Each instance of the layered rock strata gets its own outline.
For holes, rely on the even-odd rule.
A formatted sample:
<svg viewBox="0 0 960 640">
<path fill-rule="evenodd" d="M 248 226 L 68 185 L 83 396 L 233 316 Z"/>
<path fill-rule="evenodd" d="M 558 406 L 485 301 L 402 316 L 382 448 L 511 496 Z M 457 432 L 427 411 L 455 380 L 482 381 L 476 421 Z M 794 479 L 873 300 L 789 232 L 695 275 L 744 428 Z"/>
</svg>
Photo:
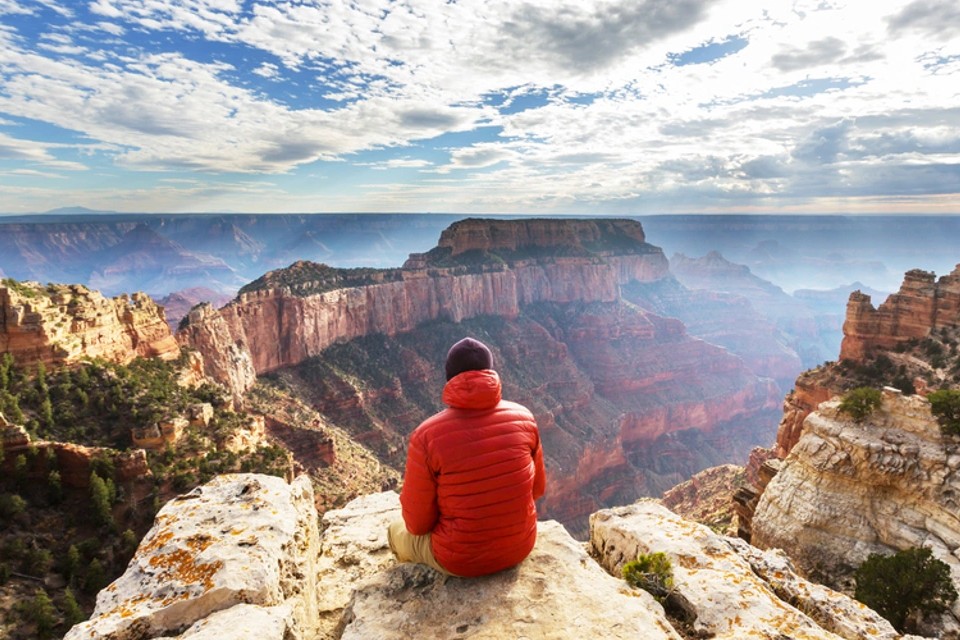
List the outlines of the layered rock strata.
<svg viewBox="0 0 960 640">
<path fill-rule="evenodd" d="M 325 514 L 319 539 L 307 482 L 299 480 L 288 486 L 277 479 L 253 474 L 220 477 L 164 507 L 124 575 L 100 593 L 94 617 L 70 630 L 66 640 L 143 640 L 205 640 L 224 637 L 259 640 L 453 638 L 634 638 L 679 640 L 680 636 L 660 605 L 648 593 L 630 587 L 618 577 L 620 566 L 639 552 L 664 551 L 672 560 L 676 578 L 676 601 L 685 609 L 687 631 L 716 638 L 787 637 L 891 640 L 900 637 L 874 613 L 839 594 L 799 578 L 781 554 L 760 551 L 683 520 L 652 502 L 596 514 L 590 554 L 555 522 L 540 522 L 536 548 L 520 566 L 476 580 L 445 577 L 421 565 L 397 565 L 387 545 L 386 526 L 401 515 L 397 493 L 370 494 Z"/>
<path fill-rule="evenodd" d="M 955 439 L 943 436 L 926 400 L 917 396 L 902 396 L 897 390 L 886 388 L 881 408 L 859 424 L 838 411 L 839 401 L 825 402 L 805 419 L 803 434 L 763 493 L 753 519 L 753 542 L 758 546 L 783 548 L 804 570 L 840 585 L 870 553 L 887 553 L 913 547 L 929 547 L 936 557 L 949 565 L 954 583 L 960 586 L 960 449 Z M 960 603 L 954 605 L 953 617 L 960 617 Z M 956 623 L 948 621 L 948 628 L 956 629 Z"/>
<path fill-rule="evenodd" d="M 253 382 L 243 361 L 248 358 L 256 375 L 302 362 L 335 343 L 377 333 L 395 335 L 436 319 L 456 322 L 481 315 L 515 318 L 523 305 L 541 302 L 613 302 L 619 298 L 619 285 L 632 280 L 652 280 L 665 276 L 668 264 L 660 249 L 645 243 L 639 223 L 549 220 L 517 222 L 468 221 L 451 226 L 434 255 L 413 256 L 405 268 L 397 270 L 332 270 L 321 265 L 295 265 L 284 273 L 269 273 L 218 312 L 192 310 L 186 329 L 178 333 L 178 340 L 201 351 L 209 374 L 241 395 Z M 457 262 L 443 267 L 447 258 L 487 248 L 499 248 L 506 243 L 515 250 L 507 258 L 483 254 L 477 263 Z M 560 239 L 576 249 L 572 255 L 541 256 L 543 248 Z M 587 248 L 610 235 L 618 239 L 616 251 Z M 232 374 L 227 366 L 234 361 L 242 366 L 240 371 Z M 478 240 L 482 228 L 494 240 Z M 291 272 L 304 274 L 291 283 Z M 523 251 L 535 250 L 532 258 Z M 222 356 L 225 345 L 231 353 Z"/>
<path fill-rule="evenodd" d="M 927 336 L 932 329 L 943 327 L 954 328 L 960 326 L 960 264 L 952 273 L 936 279 L 935 274 L 921 270 L 912 270 L 906 273 L 900 291 L 890 296 L 877 309 L 873 307 L 870 296 L 857 292 L 852 293 L 848 303 L 840 358 L 858 361 L 863 359 L 871 350 L 882 349 L 889 350 L 906 341 Z"/>
<path fill-rule="evenodd" d="M 110 299 L 81 285 L 46 285 L 6 280 L 0 286 L 0 352 L 10 352 L 19 366 L 30 366 L 42 361 L 46 365 L 58 365 L 86 358 L 96 358 L 125 363 L 139 356 L 172 359 L 179 356 L 180 349 L 165 321 L 163 309 L 142 293 L 126 294 Z"/>
<path fill-rule="evenodd" d="M 694 637 L 736 640 L 744 638 L 810 638 L 860 640 L 901 638 L 887 621 L 863 605 L 838 592 L 809 582 L 800 577 L 782 553 L 773 551 L 763 552 L 738 539 L 718 535 L 705 526 L 684 520 L 653 501 L 641 501 L 633 505 L 601 511 L 591 517 L 591 552 L 609 572 L 618 573 L 624 564 L 643 554 L 662 552 L 669 558 L 673 569 L 674 591 L 667 601 L 685 612 Z"/>
</svg>

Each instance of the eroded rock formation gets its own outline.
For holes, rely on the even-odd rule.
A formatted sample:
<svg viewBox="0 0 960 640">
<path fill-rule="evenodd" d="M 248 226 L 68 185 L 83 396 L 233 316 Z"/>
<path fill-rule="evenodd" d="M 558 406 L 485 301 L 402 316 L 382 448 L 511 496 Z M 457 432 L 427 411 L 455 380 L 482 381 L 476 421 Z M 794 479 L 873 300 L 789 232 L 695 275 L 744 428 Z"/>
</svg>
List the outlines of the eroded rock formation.
<svg viewBox="0 0 960 640">
<path fill-rule="evenodd" d="M 954 582 L 960 586 L 960 453 L 956 440 L 942 435 L 925 399 L 917 396 L 904 396 L 889 387 L 884 393 L 882 408 L 859 424 L 838 411 L 839 401 L 827 401 L 805 419 L 803 434 L 761 496 L 753 521 L 753 543 L 763 548 L 782 547 L 798 565 L 818 578 L 842 585 L 870 553 L 887 553 L 912 547 L 927 547 L 950 567 Z M 955 620 L 948 622 L 946 638 L 959 632 Z M 954 606 L 953 617 L 960 617 L 960 602 Z"/>
<path fill-rule="evenodd" d="M 675 597 L 687 619 L 686 631 L 717 638 L 788 637 L 892 640 L 900 637 L 873 612 L 839 594 L 799 578 L 782 554 L 760 551 L 682 519 L 651 501 L 596 514 L 589 550 L 575 541 L 556 522 L 540 522 L 536 548 L 520 566 L 476 580 L 445 577 L 422 565 L 397 565 L 386 543 L 386 525 L 400 516 L 398 495 L 393 492 L 367 495 L 323 516 L 322 535 L 318 536 L 309 483 L 299 479 L 289 486 L 277 478 L 255 475 L 222 476 L 165 506 L 122 577 L 99 594 L 94 617 L 70 630 L 66 640 L 211 639 L 300 640 L 434 638 L 574 638 L 676 640 L 681 637 L 660 605 L 648 593 L 628 586 L 619 576 L 620 566 L 641 552 L 664 551 L 674 564 Z"/>
<path fill-rule="evenodd" d="M 860 361 L 873 349 L 891 349 L 908 340 L 927 336 L 931 330 L 942 327 L 954 328 L 960 325 L 960 264 L 952 273 L 937 279 L 933 273 L 920 270 L 912 270 L 906 273 L 900 291 L 890 296 L 877 309 L 873 307 L 870 296 L 856 292 L 852 294 L 848 303 L 840 358 Z"/>
<path fill-rule="evenodd" d="M 110 299 L 81 285 L 42 285 L 30 282 L 13 282 L 9 280 L 0 285 L 0 352 L 10 352 L 19 366 L 27 366 L 42 362 L 46 365 L 58 365 L 86 358 L 96 358 L 125 363 L 139 356 L 172 359 L 179 355 L 180 350 L 166 323 L 163 310 L 144 294 L 123 295 Z"/>
<path fill-rule="evenodd" d="M 406 268 L 398 270 L 334 270 L 322 265 L 296 264 L 284 272 L 268 273 L 218 312 L 195 310 L 190 313 L 187 327 L 177 335 L 182 343 L 195 347 L 204 355 L 208 373 L 241 395 L 252 381 L 242 360 L 248 358 L 256 375 L 296 364 L 319 354 L 333 343 L 379 333 L 395 335 L 436 319 L 454 322 L 483 315 L 515 318 L 523 305 L 541 302 L 613 302 L 619 298 L 618 285 L 633 280 L 651 280 L 664 276 L 668 265 L 660 249 L 644 243 L 641 225 L 625 221 L 608 230 L 601 222 L 541 221 L 491 223 L 492 247 L 499 248 L 505 242 L 499 229 L 513 230 L 515 251 L 508 262 L 485 254 L 476 264 L 456 263 L 444 267 L 446 259 L 486 245 L 476 239 L 468 241 L 482 225 L 474 221 L 452 225 L 445 244 L 433 253 L 412 257 Z M 522 251 L 544 246 L 524 244 L 557 237 L 572 243 L 575 255 L 529 257 Z M 618 238 L 617 251 L 583 249 L 611 234 Z M 226 364 L 239 363 L 243 371 L 231 372 Z M 235 352 L 223 357 L 224 346 L 235 345 Z"/>
</svg>

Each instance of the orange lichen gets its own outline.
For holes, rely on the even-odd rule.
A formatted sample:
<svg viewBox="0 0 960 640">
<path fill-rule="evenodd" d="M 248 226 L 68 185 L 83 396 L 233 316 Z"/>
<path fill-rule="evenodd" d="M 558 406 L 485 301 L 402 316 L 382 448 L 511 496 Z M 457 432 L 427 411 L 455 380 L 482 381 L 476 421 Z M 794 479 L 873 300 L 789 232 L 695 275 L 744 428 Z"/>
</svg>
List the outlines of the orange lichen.
<svg viewBox="0 0 960 640">
<path fill-rule="evenodd" d="M 197 563 L 194 554 L 182 549 L 178 549 L 170 553 L 157 555 L 150 558 L 149 563 L 153 567 L 164 570 L 157 577 L 161 579 L 175 580 L 183 584 L 198 584 L 203 586 L 205 592 L 213 587 L 212 578 L 223 565 L 221 561 L 206 563 Z"/>
</svg>

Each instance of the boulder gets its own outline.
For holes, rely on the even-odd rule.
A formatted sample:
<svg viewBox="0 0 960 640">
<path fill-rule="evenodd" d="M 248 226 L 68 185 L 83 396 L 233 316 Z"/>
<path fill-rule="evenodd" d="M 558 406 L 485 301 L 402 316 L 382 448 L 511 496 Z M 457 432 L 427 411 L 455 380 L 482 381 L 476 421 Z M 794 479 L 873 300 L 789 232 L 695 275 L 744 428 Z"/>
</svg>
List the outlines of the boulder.
<svg viewBox="0 0 960 640">
<path fill-rule="evenodd" d="M 64 637 L 68 640 L 138 640 L 162 637 L 199 638 L 221 637 L 296 640 L 317 637 L 316 568 L 319 540 L 311 485 L 305 476 L 288 485 L 283 479 L 264 475 L 236 474 L 217 477 L 207 484 L 169 502 L 156 516 L 155 524 L 143 540 L 125 573 L 100 593 L 91 619 L 76 626 Z"/>
<path fill-rule="evenodd" d="M 671 561 L 674 579 L 674 593 L 668 601 L 676 602 L 690 621 L 693 633 L 700 637 L 736 640 L 749 637 L 766 638 L 810 638 L 860 640 L 891 640 L 902 637 L 878 614 L 838 592 L 806 581 L 795 572 L 785 555 L 777 552 L 763 553 L 739 539 L 718 535 L 705 526 L 684 520 L 656 502 L 645 500 L 629 506 L 599 511 L 591 517 L 591 552 L 609 572 L 619 572 L 625 563 L 644 553 L 664 552 Z"/>
</svg>

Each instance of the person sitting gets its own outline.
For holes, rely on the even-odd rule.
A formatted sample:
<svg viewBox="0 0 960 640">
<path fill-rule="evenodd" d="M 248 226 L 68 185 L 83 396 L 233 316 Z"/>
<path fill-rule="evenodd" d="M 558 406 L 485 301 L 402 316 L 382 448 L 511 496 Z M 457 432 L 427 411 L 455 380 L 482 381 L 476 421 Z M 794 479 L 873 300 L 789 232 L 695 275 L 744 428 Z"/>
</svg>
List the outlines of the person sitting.
<svg viewBox="0 0 960 640">
<path fill-rule="evenodd" d="M 450 347 L 445 363 L 446 383 L 441 397 L 447 408 L 425 420 L 410 435 L 403 485 L 400 496 L 403 519 L 391 523 L 388 530 L 389 545 L 399 562 L 417 562 L 456 577 L 474 577 L 494 573 L 519 564 L 533 549 L 537 533 L 536 499 L 544 495 L 546 482 L 543 454 L 537 424 L 531 412 L 525 406 L 502 399 L 502 386 L 488 346 L 468 336 Z"/>
</svg>

